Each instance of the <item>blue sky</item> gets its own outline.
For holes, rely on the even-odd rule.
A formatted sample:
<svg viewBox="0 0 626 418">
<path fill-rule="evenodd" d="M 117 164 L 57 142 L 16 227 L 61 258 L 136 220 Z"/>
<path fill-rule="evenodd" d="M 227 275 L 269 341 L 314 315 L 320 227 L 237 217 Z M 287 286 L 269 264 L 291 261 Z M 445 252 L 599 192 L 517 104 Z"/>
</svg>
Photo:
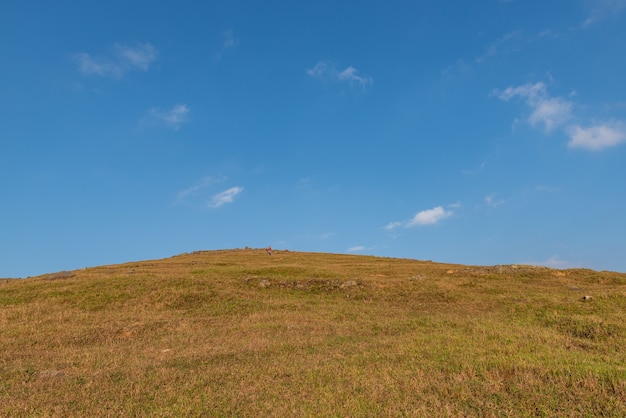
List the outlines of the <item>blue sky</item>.
<svg viewBox="0 0 626 418">
<path fill-rule="evenodd" d="M 528 263 L 559 268 L 582 267 L 626 272 L 626 0 L 342 1 L 111 1 L 105 2 L 4 0 L 0 8 L 0 277 L 23 277 L 92 266 L 166 257 L 194 250 L 272 246 L 277 249 L 378 255 L 478 265 Z"/>
</svg>

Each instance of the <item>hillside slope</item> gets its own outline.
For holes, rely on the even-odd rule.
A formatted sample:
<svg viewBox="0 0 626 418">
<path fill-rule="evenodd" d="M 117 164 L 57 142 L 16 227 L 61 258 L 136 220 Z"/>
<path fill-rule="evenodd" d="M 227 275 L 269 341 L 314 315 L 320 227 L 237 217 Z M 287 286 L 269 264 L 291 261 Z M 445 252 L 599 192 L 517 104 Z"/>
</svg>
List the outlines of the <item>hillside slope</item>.
<svg viewBox="0 0 626 418">
<path fill-rule="evenodd" d="M 279 251 L 270 256 L 257 249 L 194 252 L 166 259 L 91 268 L 0 283 L 0 416 L 426 416 L 626 416 L 626 274 L 579 269 L 562 270 L 525 266 L 463 266 L 404 259 Z"/>
</svg>

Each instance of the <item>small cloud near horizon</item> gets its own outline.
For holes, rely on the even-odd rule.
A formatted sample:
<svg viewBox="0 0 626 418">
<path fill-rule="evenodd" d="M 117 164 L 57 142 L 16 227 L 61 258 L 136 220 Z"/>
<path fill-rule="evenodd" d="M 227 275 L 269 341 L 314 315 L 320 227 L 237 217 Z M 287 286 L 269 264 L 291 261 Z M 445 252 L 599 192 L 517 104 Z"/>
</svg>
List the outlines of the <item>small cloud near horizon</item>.
<svg viewBox="0 0 626 418">
<path fill-rule="evenodd" d="M 453 215 L 452 211 L 445 210 L 442 206 L 439 206 L 434 208 L 418 212 L 414 217 L 408 220 L 392 222 L 385 227 L 386 230 L 391 230 L 400 227 L 411 228 L 409 227 L 432 225 L 436 224 L 445 219 Z M 459 202 L 449 206 L 456 207 L 461 207 Z"/>
<path fill-rule="evenodd" d="M 348 248 L 347 252 L 360 252 L 365 250 L 365 247 L 363 246 L 355 246 Z"/>
</svg>

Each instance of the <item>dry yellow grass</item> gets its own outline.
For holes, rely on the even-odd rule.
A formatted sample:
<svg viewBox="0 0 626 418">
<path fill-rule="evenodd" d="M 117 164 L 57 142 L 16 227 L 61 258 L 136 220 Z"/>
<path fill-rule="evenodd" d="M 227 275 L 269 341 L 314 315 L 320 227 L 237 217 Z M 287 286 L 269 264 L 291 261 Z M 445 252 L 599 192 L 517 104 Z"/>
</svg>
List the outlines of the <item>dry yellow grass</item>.
<svg viewBox="0 0 626 418">
<path fill-rule="evenodd" d="M 0 416 L 484 416 L 626 416 L 626 274 L 581 270 L 556 270 L 524 266 L 471 267 L 401 259 L 277 251 L 269 258 L 262 249 L 196 252 L 166 259 L 92 268 L 20 280 L 0 281 Z"/>
</svg>

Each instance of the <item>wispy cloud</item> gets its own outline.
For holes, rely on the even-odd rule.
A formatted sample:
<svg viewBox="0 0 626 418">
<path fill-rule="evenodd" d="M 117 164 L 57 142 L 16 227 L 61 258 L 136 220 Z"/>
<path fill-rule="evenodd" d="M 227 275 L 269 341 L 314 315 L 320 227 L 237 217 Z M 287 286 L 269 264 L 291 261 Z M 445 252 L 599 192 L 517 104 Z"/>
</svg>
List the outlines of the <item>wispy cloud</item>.
<svg viewBox="0 0 626 418">
<path fill-rule="evenodd" d="M 309 187 L 311 183 L 311 181 L 309 177 L 304 177 L 299 180 L 296 185 L 296 188 L 301 189 Z"/>
<path fill-rule="evenodd" d="M 626 126 L 620 122 L 609 122 L 592 126 L 588 128 L 584 128 L 580 126 L 572 126 L 569 130 L 570 140 L 567 147 L 574 148 L 581 148 L 591 150 L 600 150 L 606 148 L 615 146 L 626 141 Z"/>
<path fill-rule="evenodd" d="M 221 177 L 206 176 L 201 178 L 189 187 L 181 191 L 177 194 L 176 203 L 181 203 L 189 201 L 197 203 L 201 201 L 204 202 L 202 204 L 212 208 L 218 208 L 228 203 L 232 203 L 236 197 L 243 192 L 244 188 L 239 186 L 229 188 L 217 193 L 213 193 L 206 203 L 206 201 L 209 190 L 216 185 L 224 182 L 227 178 L 223 176 Z"/>
<path fill-rule="evenodd" d="M 175 130 L 179 129 L 181 124 L 189 122 L 189 114 L 190 110 L 188 106 L 184 104 L 177 104 L 167 111 L 159 108 L 153 108 L 148 111 L 140 121 L 140 125 L 144 127 L 152 127 L 162 125 Z"/>
<path fill-rule="evenodd" d="M 347 252 L 360 252 L 365 250 L 365 247 L 363 246 L 355 246 L 348 248 Z"/>
<path fill-rule="evenodd" d="M 217 208 L 225 204 L 233 202 L 235 197 L 244 191 L 243 187 L 236 186 L 238 187 L 233 187 L 221 192 L 214 195 L 211 199 L 209 206 L 213 208 Z"/>
<path fill-rule="evenodd" d="M 234 31 L 232 28 L 222 32 L 222 38 L 223 40 L 221 49 L 216 56 L 217 60 L 220 60 L 226 51 L 233 48 L 237 45 L 237 41 L 234 35 Z"/>
<path fill-rule="evenodd" d="M 402 226 L 406 224 L 407 221 L 394 221 L 396 222 L 391 222 L 385 226 L 386 231 L 387 230 L 391 230 Z"/>
<path fill-rule="evenodd" d="M 496 197 L 495 194 L 491 194 L 487 196 L 486 195 L 485 200 L 486 204 L 491 207 L 496 207 L 501 205 L 505 203 L 505 201 Z"/>
<path fill-rule="evenodd" d="M 91 75 L 114 78 L 120 78 L 127 73 L 133 71 L 147 71 L 156 60 L 158 56 L 158 52 L 156 48 L 149 43 L 141 43 L 132 46 L 121 44 L 115 44 L 108 53 L 96 56 L 84 52 L 78 53 L 73 56 L 74 60 L 78 65 L 79 71 L 85 75 Z"/>
<path fill-rule="evenodd" d="M 332 65 L 326 62 L 319 62 L 313 67 L 305 71 L 311 77 L 324 81 L 339 82 L 339 83 L 344 82 L 351 84 L 356 84 L 360 86 L 363 91 L 367 91 L 373 84 L 373 79 L 369 76 L 361 74 L 359 72 L 355 67 L 350 66 L 342 70 L 339 70 Z"/>
<path fill-rule="evenodd" d="M 462 57 L 452 64 L 442 70 L 441 75 L 448 77 L 455 77 L 458 75 L 463 75 L 470 74 L 474 69 L 486 64 L 491 59 L 503 55 L 513 54 L 522 51 L 530 45 L 536 42 L 553 39 L 557 39 L 562 36 L 552 30 L 547 29 L 534 33 L 528 33 L 521 30 L 513 30 L 508 32 L 492 41 L 485 46 L 482 53 L 474 58 Z M 501 0 L 502 3 L 508 3 L 513 2 Z"/>
<path fill-rule="evenodd" d="M 453 215 L 453 211 L 447 210 L 440 206 L 434 208 L 417 212 L 413 218 L 403 221 L 390 222 L 385 228 L 387 230 L 391 230 L 399 227 L 403 227 L 407 228 L 420 226 L 433 225 Z M 460 203 L 455 203 L 452 207 L 460 207 Z"/>
<path fill-rule="evenodd" d="M 196 196 L 213 185 L 220 183 L 226 180 L 225 176 L 216 178 L 215 177 L 207 176 L 208 177 L 203 177 L 197 181 L 191 186 L 181 191 L 177 195 L 177 202 L 181 202 L 189 198 Z"/>
<path fill-rule="evenodd" d="M 514 51 L 521 48 L 520 44 L 521 44 L 523 40 L 521 31 L 517 30 L 508 33 L 497 39 L 488 46 L 486 50 L 482 55 L 475 59 L 475 63 L 481 63 L 490 57 L 494 56 L 500 53 L 505 52 Z"/>
<path fill-rule="evenodd" d="M 529 83 L 515 87 L 509 87 L 503 91 L 493 91 L 499 98 L 506 101 L 516 97 L 523 98 L 531 111 L 527 121 L 533 126 L 543 125 L 546 132 L 550 132 L 557 127 L 561 126 L 571 117 L 573 104 L 571 102 L 561 98 L 548 96 L 547 87 L 544 83 L 539 82 L 533 84 Z"/>
<path fill-rule="evenodd" d="M 591 26 L 611 17 L 617 15 L 626 9 L 626 0 L 587 0 L 589 15 L 587 19 L 581 24 L 585 28 Z"/>
<path fill-rule="evenodd" d="M 487 165 L 486 161 L 481 162 L 476 168 L 467 170 L 462 170 L 462 174 L 465 175 L 476 175 L 484 171 Z"/>
</svg>

